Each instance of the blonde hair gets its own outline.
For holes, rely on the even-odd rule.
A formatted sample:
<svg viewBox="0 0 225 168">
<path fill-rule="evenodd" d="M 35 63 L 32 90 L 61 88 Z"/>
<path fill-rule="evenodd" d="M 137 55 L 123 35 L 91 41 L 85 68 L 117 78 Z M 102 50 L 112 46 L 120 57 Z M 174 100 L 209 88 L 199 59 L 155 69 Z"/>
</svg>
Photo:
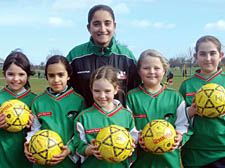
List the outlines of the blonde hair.
<svg viewBox="0 0 225 168">
<path fill-rule="evenodd" d="M 105 79 L 109 81 L 113 86 L 115 88 L 117 88 L 119 85 L 119 83 L 117 75 L 119 71 L 119 70 L 111 66 L 103 66 L 99 68 L 94 71 L 91 76 L 90 81 L 90 88 L 92 91 L 94 81 L 101 79 Z"/>
<path fill-rule="evenodd" d="M 140 56 L 137 63 L 137 69 L 139 72 L 143 59 L 147 57 L 147 56 L 159 58 L 161 63 L 162 63 L 163 67 L 166 73 L 168 71 L 169 65 L 168 61 L 163 56 L 160 52 L 157 51 L 152 49 L 148 49 L 148 50 L 143 51 Z"/>
</svg>

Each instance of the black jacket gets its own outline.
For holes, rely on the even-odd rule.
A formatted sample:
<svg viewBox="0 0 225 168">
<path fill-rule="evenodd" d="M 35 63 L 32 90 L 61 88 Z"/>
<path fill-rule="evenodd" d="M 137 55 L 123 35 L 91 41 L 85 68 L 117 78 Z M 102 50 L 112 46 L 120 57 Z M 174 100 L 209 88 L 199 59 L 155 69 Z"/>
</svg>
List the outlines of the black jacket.
<svg viewBox="0 0 225 168">
<path fill-rule="evenodd" d="M 92 39 L 88 42 L 75 47 L 71 50 L 67 56 L 67 58 L 71 64 L 73 69 L 73 76 L 71 80 L 71 84 L 77 92 L 81 94 L 85 99 L 87 107 L 90 107 L 93 103 L 93 98 L 90 89 L 89 85 L 91 73 L 100 67 L 106 65 L 110 65 L 120 70 L 119 77 L 119 86 L 124 92 L 119 92 L 116 98 L 120 100 L 125 107 L 127 92 L 131 89 L 137 87 L 140 82 L 141 81 L 136 69 L 136 62 L 135 58 L 130 50 L 125 47 L 120 45 L 116 43 L 114 37 L 111 42 L 109 47 L 103 48 L 94 44 Z"/>
</svg>

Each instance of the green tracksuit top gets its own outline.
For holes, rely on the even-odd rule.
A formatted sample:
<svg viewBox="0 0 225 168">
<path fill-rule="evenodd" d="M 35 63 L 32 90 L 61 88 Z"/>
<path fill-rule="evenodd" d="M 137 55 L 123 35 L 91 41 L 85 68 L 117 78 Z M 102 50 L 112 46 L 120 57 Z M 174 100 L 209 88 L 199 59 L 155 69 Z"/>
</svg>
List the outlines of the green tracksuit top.
<svg viewBox="0 0 225 168">
<path fill-rule="evenodd" d="M 22 131 L 14 133 L 13 132 L 9 132 L 1 128 L 0 129 L 0 168 L 30 168 L 32 167 L 32 163 L 30 163 L 27 159 L 24 154 L 24 144 L 27 130 L 25 127 Z M 10 100 L 11 99 L 17 99 L 27 104 L 29 108 L 31 107 L 31 103 L 33 99 L 34 99 L 36 95 L 29 89 L 28 89 L 24 92 L 20 94 L 15 93 L 7 87 L 5 87 L 0 90 L 0 105 L 1 105 L 6 101 Z"/>
<path fill-rule="evenodd" d="M 172 124 L 176 130 L 180 132 L 183 136 L 183 143 L 185 143 L 189 136 L 187 135 L 188 131 L 189 124 L 185 109 L 185 103 L 182 97 L 178 92 L 173 89 L 167 88 L 166 84 L 162 86 L 161 90 L 154 94 L 148 91 L 144 87 L 142 83 L 138 88 L 136 88 L 128 92 L 127 104 L 129 109 L 132 111 L 135 119 L 135 123 L 138 130 L 143 130 L 146 124 L 151 121 L 157 119 L 162 119 L 166 120 Z M 160 155 L 154 154 L 150 152 L 146 152 L 138 145 L 137 152 L 137 159 L 132 166 L 134 168 L 165 168 L 163 167 L 170 168 L 176 168 L 180 167 L 179 150 L 177 149 L 173 152 L 168 152 L 164 154 Z"/>
<path fill-rule="evenodd" d="M 140 83 L 140 78 L 137 72 L 136 67 L 136 60 L 133 54 L 128 48 L 121 45 L 117 43 L 113 36 L 109 46 L 105 47 L 102 47 L 94 44 L 92 37 L 89 42 L 79 45 L 73 48 L 69 53 L 67 57 L 73 69 L 73 76 L 71 79 L 71 83 L 76 92 L 80 93 L 84 97 L 87 107 L 91 107 L 94 102 L 89 85 L 91 75 L 96 69 L 106 65 L 109 65 L 120 70 L 118 74 L 119 84 L 120 89 L 122 89 L 125 93 L 120 92 L 116 95 L 116 99 L 120 100 L 120 101 L 124 106 L 127 92 L 131 89 L 137 87 Z"/>
<path fill-rule="evenodd" d="M 41 130 L 45 129 L 49 129 L 54 131 L 58 133 L 62 139 L 63 140 L 63 144 L 66 145 L 69 140 L 73 137 L 74 119 L 77 114 L 83 109 L 84 109 L 84 102 L 83 97 L 75 92 L 74 91 L 71 87 L 64 92 L 59 95 L 55 95 L 50 92 L 48 87 L 45 91 L 35 98 L 32 104 L 32 111 L 37 117 L 41 125 Z M 46 166 L 35 164 L 34 167 L 35 168 L 53 167 L 56 168 L 69 168 L 76 167 L 76 165 L 71 161 L 69 157 L 66 157 L 63 161 L 58 164 L 54 166 L 50 166 L 46 165 Z M 72 152 L 72 154 L 74 154 L 75 148 L 73 145 L 73 143 L 69 143 L 68 147 L 69 147 Z"/>
<path fill-rule="evenodd" d="M 104 111 L 104 110 L 95 103 L 89 108 L 85 110 L 82 111 L 76 119 L 75 137 L 80 139 L 79 145 L 78 148 L 78 154 L 82 156 L 82 161 L 81 168 L 88 168 L 92 167 L 101 168 L 129 168 L 128 159 L 119 163 L 112 163 L 102 160 L 98 160 L 95 156 L 91 155 L 93 156 L 84 157 L 85 153 L 85 149 L 87 148 L 88 144 L 91 144 L 91 140 L 96 138 L 97 135 L 100 130 L 100 129 L 113 124 L 121 126 L 129 130 L 131 134 L 131 136 L 135 139 L 137 139 L 137 131 L 134 124 L 134 120 L 132 115 L 131 112 L 124 108 L 119 102 L 113 104 L 117 104 L 117 106 L 113 111 L 109 112 Z"/>
<path fill-rule="evenodd" d="M 208 118 L 195 115 L 193 119 L 193 130 L 194 134 L 191 136 L 190 140 L 186 143 L 182 149 L 182 161 L 184 166 L 203 166 L 225 157 L 225 117 Z M 215 83 L 225 87 L 225 74 L 219 66 L 217 71 L 212 75 L 208 78 L 200 73 L 200 69 L 196 70 L 195 74 L 191 76 L 182 83 L 179 91 L 183 96 L 187 104 L 187 106 L 191 106 L 192 102 L 196 92 L 204 85 L 208 83 Z"/>
</svg>

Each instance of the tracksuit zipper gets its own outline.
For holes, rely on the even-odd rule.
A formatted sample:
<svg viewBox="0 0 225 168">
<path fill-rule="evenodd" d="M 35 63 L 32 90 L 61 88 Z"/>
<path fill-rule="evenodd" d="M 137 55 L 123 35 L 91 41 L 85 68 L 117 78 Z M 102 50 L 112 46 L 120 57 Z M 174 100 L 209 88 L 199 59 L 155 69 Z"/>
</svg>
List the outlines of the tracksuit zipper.
<svg viewBox="0 0 225 168">
<path fill-rule="evenodd" d="M 103 57 L 104 54 L 104 48 L 102 48 L 101 53 Z"/>
</svg>

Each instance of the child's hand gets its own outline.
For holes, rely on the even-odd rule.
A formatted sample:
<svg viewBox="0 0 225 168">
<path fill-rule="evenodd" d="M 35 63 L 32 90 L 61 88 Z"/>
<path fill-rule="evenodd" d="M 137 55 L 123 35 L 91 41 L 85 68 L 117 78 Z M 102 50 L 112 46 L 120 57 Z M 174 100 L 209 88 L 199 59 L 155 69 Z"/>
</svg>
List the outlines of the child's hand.
<svg viewBox="0 0 225 168">
<path fill-rule="evenodd" d="M 25 155 L 30 162 L 35 163 L 36 163 L 35 159 L 33 158 L 32 153 L 31 154 L 28 150 L 29 143 L 27 142 L 25 142 L 24 145 L 24 151 Z"/>
<path fill-rule="evenodd" d="M 91 144 L 92 145 L 88 145 L 88 146 L 85 150 L 85 156 L 87 156 L 94 155 L 97 159 L 102 160 L 103 158 L 98 150 L 98 147 L 94 145 L 96 140 L 94 139 L 92 139 Z"/>
<path fill-rule="evenodd" d="M 179 147 L 179 146 L 183 139 L 182 135 L 177 131 L 176 130 L 176 135 L 174 139 L 175 141 L 172 148 L 171 148 L 170 152 L 172 152 Z"/>
<path fill-rule="evenodd" d="M 142 135 L 141 137 L 142 134 L 142 130 L 139 131 L 138 141 L 141 147 L 145 152 L 149 152 L 149 151 L 144 144 L 144 141 Z"/>
<path fill-rule="evenodd" d="M 7 125 L 6 121 L 6 117 L 4 113 L 0 113 L 0 128 L 6 127 Z"/>
<path fill-rule="evenodd" d="M 70 154 L 71 154 L 71 150 L 67 147 L 69 146 L 63 146 L 61 147 L 62 153 L 58 155 L 54 155 L 52 159 L 51 160 L 50 165 L 52 166 L 57 164 L 61 162 Z"/>
<path fill-rule="evenodd" d="M 131 151 L 132 152 L 128 155 L 131 156 L 134 151 L 134 150 L 136 147 L 135 142 L 134 144 L 135 140 L 132 138 Z"/>
<path fill-rule="evenodd" d="M 193 103 L 192 104 L 188 109 L 188 115 L 190 119 L 195 115 L 197 114 L 196 105 L 197 104 Z"/>
<path fill-rule="evenodd" d="M 27 125 L 25 126 L 29 129 L 31 127 L 33 120 L 34 117 L 32 112 L 31 114 L 30 112 L 29 116 L 29 120 Z"/>
<path fill-rule="evenodd" d="M 223 112 L 220 116 L 220 117 L 224 117 L 225 116 L 225 112 Z"/>
<path fill-rule="evenodd" d="M 195 98 L 192 99 L 192 104 L 189 108 L 188 110 L 188 114 L 190 119 L 195 115 L 203 116 L 202 115 L 202 114 L 197 111 L 196 103 L 195 102 Z"/>
</svg>

